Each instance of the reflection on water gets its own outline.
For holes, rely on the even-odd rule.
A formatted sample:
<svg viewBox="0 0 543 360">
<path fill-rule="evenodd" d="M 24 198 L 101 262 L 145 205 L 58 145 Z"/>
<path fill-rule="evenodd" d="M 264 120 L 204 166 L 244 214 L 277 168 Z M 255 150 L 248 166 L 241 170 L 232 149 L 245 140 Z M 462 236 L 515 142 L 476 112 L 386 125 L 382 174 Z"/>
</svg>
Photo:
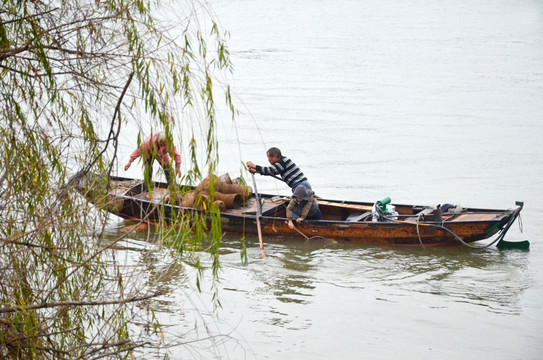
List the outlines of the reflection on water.
<svg viewBox="0 0 543 360">
<path fill-rule="evenodd" d="M 261 257 L 257 238 L 246 238 L 249 265 L 243 265 L 240 257 L 241 242 L 238 236 L 224 236 L 221 246 L 221 275 L 219 295 L 223 308 L 215 315 L 211 312 L 211 271 L 205 270 L 202 291 L 199 295 L 194 286 L 197 270 L 188 264 L 177 254 L 156 246 L 157 236 L 152 229 L 148 232 L 132 234 L 117 244 L 117 261 L 125 260 L 128 271 L 141 288 L 153 292 L 160 291 L 163 295 L 146 302 L 143 313 L 152 309 L 164 327 L 167 340 L 182 348 L 187 340 L 203 344 L 204 349 L 211 348 L 214 357 L 225 350 L 220 347 L 231 341 L 243 349 L 250 349 L 252 344 L 243 342 L 248 331 L 267 341 L 274 338 L 279 347 L 285 340 L 284 331 L 315 333 L 324 324 L 333 331 L 349 331 L 344 337 L 355 342 L 358 337 L 355 329 L 371 319 L 378 318 L 381 326 L 396 327 L 402 323 L 420 327 L 437 326 L 428 317 L 437 309 L 448 321 L 459 314 L 466 318 L 482 312 L 516 317 L 522 313 L 520 300 L 525 291 L 533 286 L 533 280 L 527 273 L 529 252 L 515 251 L 501 252 L 494 248 L 478 251 L 462 247 L 450 248 L 409 248 L 375 247 L 340 242 L 295 240 L 265 239 L 266 257 Z M 386 330 L 371 330 L 376 342 L 386 340 Z M 200 253 L 200 259 L 205 269 L 209 269 L 211 260 L 206 253 Z M 111 240 L 120 235 L 114 227 L 110 235 Z M 215 340 L 222 339 L 218 349 Z M 344 314 L 357 314 L 352 319 Z M 225 339 L 221 336 L 233 333 Z"/>
<path fill-rule="evenodd" d="M 179 255 L 167 249 L 160 249 L 157 245 L 159 237 L 152 227 L 145 231 L 131 233 L 119 241 L 120 237 L 126 235 L 119 232 L 119 229 L 125 224 L 121 223 L 116 226 L 110 228 L 106 234 L 106 241 L 114 241 L 118 253 L 117 262 L 124 262 L 124 280 L 136 284 L 136 288 L 151 293 L 159 293 L 163 295 L 152 300 L 154 310 L 168 312 L 176 300 L 169 298 L 181 289 L 187 289 L 191 280 L 186 270 L 187 265 L 182 262 Z"/>
<path fill-rule="evenodd" d="M 413 292 L 430 295 L 441 300 L 445 308 L 448 302 L 462 302 L 485 307 L 489 311 L 498 313 L 519 314 L 520 310 L 518 303 L 520 294 L 532 285 L 532 278 L 523 276 L 527 263 L 527 254 L 522 252 L 514 253 L 502 253 L 496 250 L 474 251 L 465 247 L 442 249 L 396 249 L 385 251 L 381 249 L 375 249 L 371 252 L 365 251 L 362 256 L 366 267 L 364 275 L 369 281 L 378 283 L 387 287 L 409 293 Z"/>
<path fill-rule="evenodd" d="M 403 297 L 416 293 L 435 299 L 445 308 L 449 302 L 459 302 L 483 307 L 488 311 L 498 313 L 517 314 L 521 311 L 518 302 L 521 294 L 532 285 L 533 280 L 525 275 L 529 253 L 518 251 L 499 252 L 496 248 L 477 251 L 463 247 L 445 248 L 393 248 L 373 247 L 344 243 L 337 243 L 323 247 L 324 242 L 316 243 L 300 240 L 277 241 L 266 243 L 267 258 L 258 260 L 258 265 L 250 264 L 247 269 L 252 272 L 261 282 L 259 291 L 272 295 L 278 301 L 288 303 L 310 304 L 319 284 L 330 284 L 339 291 L 343 289 L 357 289 L 362 290 L 378 286 L 381 290 L 380 299 L 388 301 L 402 301 Z M 238 241 L 235 237 L 226 237 L 223 242 L 232 249 Z M 258 239 L 249 239 L 249 243 L 254 246 L 258 243 Z"/>
<path fill-rule="evenodd" d="M 284 302 L 307 303 L 312 295 L 312 290 L 315 288 L 311 274 L 315 269 L 311 262 L 311 255 L 300 249 L 293 249 L 292 251 L 274 254 L 272 259 L 270 254 L 270 264 L 265 268 L 269 275 L 264 282 L 265 286 L 273 289 L 273 293 L 277 300 Z"/>
</svg>

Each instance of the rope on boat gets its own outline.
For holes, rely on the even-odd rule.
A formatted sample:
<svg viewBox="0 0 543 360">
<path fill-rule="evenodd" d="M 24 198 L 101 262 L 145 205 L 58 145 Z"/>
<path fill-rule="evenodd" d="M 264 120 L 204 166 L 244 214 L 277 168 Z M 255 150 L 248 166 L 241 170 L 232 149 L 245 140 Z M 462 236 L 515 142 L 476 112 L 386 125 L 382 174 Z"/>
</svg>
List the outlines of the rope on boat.
<svg viewBox="0 0 543 360">
<path fill-rule="evenodd" d="M 294 226 L 294 230 L 304 237 L 306 240 L 309 240 L 309 237 L 295 227 Z"/>
<path fill-rule="evenodd" d="M 444 221 L 441 222 L 441 225 L 431 224 L 420 224 L 421 215 L 418 215 L 416 223 L 405 221 L 401 221 L 393 219 L 391 215 L 386 214 L 381 210 L 379 206 L 374 207 L 380 216 L 385 219 L 392 222 L 410 224 L 416 225 L 417 229 L 417 233 L 419 242 L 424 249 L 425 247 L 421 238 L 419 229 L 419 225 L 432 227 L 440 229 L 445 231 L 449 233 L 455 237 L 460 243 L 469 248 L 478 250 L 485 249 L 497 243 L 502 240 L 505 236 L 508 230 L 518 216 L 519 218 L 519 226 L 523 226 L 520 217 L 520 211 L 522 207 L 516 209 L 511 217 L 504 227 L 500 231 L 500 235 L 494 240 L 490 243 L 485 245 L 477 246 L 471 245 L 469 244 L 451 230 L 444 226 Z"/>
<path fill-rule="evenodd" d="M 304 237 L 306 241 L 314 239 L 321 238 L 325 240 L 327 240 L 327 238 L 318 235 L 316 236 L 309 237 L 295 227 L 294 226 L 294 230 Z"/>
</svg>

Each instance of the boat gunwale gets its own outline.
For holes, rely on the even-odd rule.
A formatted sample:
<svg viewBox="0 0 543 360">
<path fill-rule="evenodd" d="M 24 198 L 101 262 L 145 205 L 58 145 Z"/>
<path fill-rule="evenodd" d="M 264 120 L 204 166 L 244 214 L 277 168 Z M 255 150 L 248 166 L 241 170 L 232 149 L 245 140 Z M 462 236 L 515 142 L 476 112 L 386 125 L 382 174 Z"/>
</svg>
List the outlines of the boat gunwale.
<svg viewBox="0 0 543 360">
<path fill-rule="evenodd" d="M 459 214 L 466 214 L 473 213 L 477 214 L 486 213 L 496 213 L 496 218 L 492 219 L 482 220 L 439 221 L 431 220 L 420 221 L 417 223 L 421 225 L 428 224 L 439 225 L 449 227 L 444 225 L 454 225 L 454 227 L 467 224 L 490 223 L 500 223 L 508 219 L 512 216 L 516 209 L 508 209 L 504 210 L 476 208 L 467 208 Z M 109 194 L 109 196 L 117 197 L 126 200 L 137 201 L 151 205 L 158 206 L 167 206 L 177 210 L 204 213 L 209 211 L 201 210 L 191 207 L 186 207 L 166 202 L 159 199 L 156 200 L 144 198 L 139 198 L 134 195 L 118 194 Z M 342 224 L 359 225 L 366 224 L 383 225 L 385 224 L 398 226 L 401 225 L 406 225 L 410 226 L 417 225 L 416 221 L 411 222 L 401 221 L 370 221 L 326 220 L 304 220 L 308 224 Z M 226 211 L 219 213 L 223 216 L 239 218 L 252 218 L 256 219 L 256 213 L 235 213 Z M 265 213 L 259 217 L 263 220 L 273 220 L 286 221 L 287 217 L 274 216 L 270 216 Z M 267 210 L 266 213 L 277 210 L 277 208 L 285 204 L 282 203 Z M 270 199 L 276 196 L 268 194 L 258 194 L 264 196 Z M 395 206 L 402 206 L 409 207 L 412 205 L 405 205 L 395 204 Z M 366 204 L 361 202 L 350 202 L 354 204 Z M 326 201 L 334 201 L 327 198 Z M 424 208 L 431 208 L 429 205 Z M 405 215 L 412 217 L 415 215 Z M 419 207 L 418 204 L 413 206 Z"/>
<path fill-rule="evenodd" d="M 338 200 L 318 197 L 318 201 L 328 202 L 341 209 L 335 213 L 332 209 L 331 215 L 340 219 L 316 220 L 307 220 L 297 225 L 295 230 L 307 239 L 310 238 L 301 231 L 314 236 L 334 239 L 343 241 L 381 245 L 404 246 L 454 246 L 489 239 L 498 233 L 500 241 L 523 209 L 523 202 L 516 202 L 516 209 L 496 209 L 461 207 L 462 211 L 453 213 L 446 212 L 442 215 L 460 215 L 469 213 L 478 214 L 491 213 L 496 216 L 491 219 L 449 221 L 445 219 L 436 222 L 427 211 L 437 209 L 432 206 L 401 204 L 392 204 L 402 212 L 400 216 L 415 217 L 416 221 L 391 220 L 374 222 L 368 214 L 368 208 L 373 207 L 374 203 L 348 200 Z M 166 198 L 166 193 L 149 198 L 144 189 L 144 182 L 138 179 L 110 176 L 107 194 L 112 206 L 102 209 L 130 221 L 140 221 L 155 224 L 164 220 L 168 223 L 175 219 L 171 214 L 196 213 L 209 213 L 208 210 L 172 204 Z M 254 203 L 243 207 L 254 211 L 233 212 L 225 211 L 219 213 L 225 232 L 240 233 L 255 233 L 257 220 L 261 220 L 268 228 L 268 235 L 274 237 L 301 237 L 288 227 L 286 217 L 273 215 L 287 207 L 290 197 L 267 194 L 259 194 L 261 199 L 278 204 L 269 208 L 259 218 L 254 208 L 255 197 L 253 193 L 249 199 Z M 78 182 L 77 189 L 84 196 L 89 196 L 92 203 L 92 194 L 87 187 L 89 183 Z M 356 210 L 366 212 L 365 220 L 351 221 L 342 216 L 357 214 Z M 167 183 L 154 182 L 155 188 L 168 189 Z M 179 185 L 187 189 L 195 189 L 194 185 Z M 357 209 L 351 207 L 342 208 L 342 205 L 366 207 Z M 423 211 L 429 216 L 424 219 L 420 217 Z M 122 182 L 131 183 L 123 190 Z M 271 201 L 275 198 L 280 198 L 282 202 Z M 414 212 L 409 215 L 406 210 Z"/>
</svg>

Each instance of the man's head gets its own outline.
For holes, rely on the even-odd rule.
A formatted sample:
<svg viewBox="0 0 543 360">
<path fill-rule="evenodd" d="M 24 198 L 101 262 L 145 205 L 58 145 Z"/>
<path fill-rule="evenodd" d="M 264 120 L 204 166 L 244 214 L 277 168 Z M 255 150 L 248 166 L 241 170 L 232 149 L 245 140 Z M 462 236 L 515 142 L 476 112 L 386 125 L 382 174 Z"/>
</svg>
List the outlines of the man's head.
<svg viewBox="0 0 543 360">
<path fill-rule="evenodd" d="M 167 145 L 167 140 L 165 132 L 159 132 L 156 137 L 156 140 L 159 146 L 162 147 Z"/>
<path fill-rule="evenodd" d="M 314 192 L 310 190 L 310 189 L 303 185 L 300 185 L 296 187 L 294 191 L 293 196 L 295 198 L 300 202 L 303 200 L 304 201 L 309 201 Z"/>
<path fill-rule="evenodd" d="M 282 155 L 280 149 L 279 149 L 275 147 L 271 147 L 267 152 L 267 154 L 268 160 L 271 165 L 273 165 L 281 159 Z"/>
</svg>

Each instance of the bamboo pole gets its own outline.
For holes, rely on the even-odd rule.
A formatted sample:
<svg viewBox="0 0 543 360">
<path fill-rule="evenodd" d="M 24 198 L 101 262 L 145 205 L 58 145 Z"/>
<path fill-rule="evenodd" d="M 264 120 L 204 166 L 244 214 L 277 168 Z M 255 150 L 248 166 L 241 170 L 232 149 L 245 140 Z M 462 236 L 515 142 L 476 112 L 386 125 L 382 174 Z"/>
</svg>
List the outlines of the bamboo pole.
<svg viewBox="0 0 543 360">
<path fill-rule="evenodd" d="M 262 214 L 260 201 L 257 189 L 255 178 L 253 173 L 251 173 L 254 188 L 254 192 L 257 205 L 257 215 L 256 213 L 257 228 L 259 240 L 260 250 L 261 248 L 262 255 L 265 255 L 261 229 L 260 221 L 260 217 Z"/>
</svg>

